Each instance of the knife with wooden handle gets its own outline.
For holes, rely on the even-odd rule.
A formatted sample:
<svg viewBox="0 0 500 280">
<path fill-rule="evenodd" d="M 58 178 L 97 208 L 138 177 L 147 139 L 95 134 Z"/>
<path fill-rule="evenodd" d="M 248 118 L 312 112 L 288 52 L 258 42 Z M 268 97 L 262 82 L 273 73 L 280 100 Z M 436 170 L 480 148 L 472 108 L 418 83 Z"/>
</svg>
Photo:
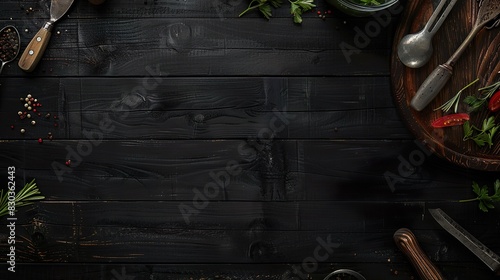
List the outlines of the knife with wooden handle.
<svg viewBox="0 0 500 280">
<path fill-rule="evenodd" d="M 422 280 L 443 280 L 443 277 L 437 268 L 430 260 L 424 252 L 420 247 L 416 238 L 412 231 L 406 228 L 401 228 L 395 232 L 393 237 L 396 244 L 401 251 L 407 256 L 419 275 Z"/>
<path fill-rule="evenodd" d="M 51 36 L 51 32 L 53 28 L 54 23 L 64 16 L 71 6 L 74 0 L 52 0 L 50 10 L 50 20 L 44 24 L 44 26 L 38 31 L 34 37 L 30 42 L 25 50 L 21 56 L 18 64 L 21 69 L 27 72 L 31 72 L 35 69 L 43 54 L 46 48 Z"/>
</svg>

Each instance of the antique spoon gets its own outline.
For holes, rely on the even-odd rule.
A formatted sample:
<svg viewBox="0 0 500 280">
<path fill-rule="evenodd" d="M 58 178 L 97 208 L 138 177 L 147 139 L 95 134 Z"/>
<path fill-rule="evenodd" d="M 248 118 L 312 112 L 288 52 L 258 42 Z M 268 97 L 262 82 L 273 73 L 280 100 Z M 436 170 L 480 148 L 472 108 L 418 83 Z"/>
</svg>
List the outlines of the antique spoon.
<svg viewBox="0 0 500 280">
<path fill-rule="evenodd" d="M 398 56 L 401 62 L 408 67 L 413 68 L 418 68 L 423 66 L 429 61 L 433 53 L 432 38 L 439 29 L 458 0 L 452 0 L 448 2 L 448 0 L 441 0 L 441 1 L 425 26 L 420 32 L 413 34 L 409 34 L 403 37 L 398 46 Z M 441 13 L 441 12 L 447 3 L 446 9 Z"/>
<path fill-rule="evenodd" d="M 453 55 L 449 59 L 446 63 L 439 65 L 427 78 L 422 84 L 411 101 L 411 107 L 418 111 L 423 110 L 438 94 L 449 80 L 453 73 L 453 66 L 460 57 L 477 34 L 486 24 L 496 18 L 500 13 L 500 0 L 483 0 L 481 4 L 475 24 L 469 34 Z"/>
<path fill-rule="evenodd" d="M 13 61 L 18 55 L 20 51 L 20 36 L 18 30 L 13 26 L 9 25 L 0 30 L 0 60 L 2 63 L 0 67 L 0 74 L 6 64 Z"/>
</svg>

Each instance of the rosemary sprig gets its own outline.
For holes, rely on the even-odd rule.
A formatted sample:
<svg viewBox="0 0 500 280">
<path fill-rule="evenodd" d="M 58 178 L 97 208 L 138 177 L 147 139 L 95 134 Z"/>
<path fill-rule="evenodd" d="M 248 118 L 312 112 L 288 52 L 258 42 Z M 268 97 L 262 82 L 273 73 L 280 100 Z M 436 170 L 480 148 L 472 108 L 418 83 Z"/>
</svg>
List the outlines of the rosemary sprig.
<svg viewBox="0 0 500 280">
<path fill-rule="evenodd" d="M 39 196 L 40 192 L 35 182 L 35 178 L 32 181 L 26 184 L 20 191 L 16 193 L 15 197 L 14 202 L 15 209 L 32 204 L 34 201 L 41 200 L 45 198 L 44 196 Z M 0 190 L 0 217 L 9 214 L 14 214 L 9 209 L 9 204 L 8 195 L 9 191 L 4 194 L 4 190 Z"/>
<path fill-rule="evenodd" d="M 480 80 L 478 79 L 475 80 L 467 85 L 463 88 L 449 100 L 439 107 L 435 109 L 434 110 L 434 111 L 441 110 L 444 112 L 448 112 L 452 107 L 454 107 L 454 111 L 456 114 L 458 110 L 458 106 L 460 102 L 460 97 L 463 91 L 474 84 Z"/>
</svg>

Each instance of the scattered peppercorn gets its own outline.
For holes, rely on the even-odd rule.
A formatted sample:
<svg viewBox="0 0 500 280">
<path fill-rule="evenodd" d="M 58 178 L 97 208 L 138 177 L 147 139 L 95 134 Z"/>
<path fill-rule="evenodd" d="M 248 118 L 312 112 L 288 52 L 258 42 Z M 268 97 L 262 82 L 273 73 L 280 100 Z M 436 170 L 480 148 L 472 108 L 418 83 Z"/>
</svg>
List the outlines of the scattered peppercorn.
<svg viewBox="0 0 500 280">
<path fill-rule="evenodd" d="M 67 160 L 65 163 L 66 166 L 70 166 L 71 164 L 71 160 Z"/>
<path fill-rule="evenodd" d="M 25 129 L 21 129 L 20 131 L 23 135 L 25 133 Z"/>
<path fill-rule="evenodd" d="M 38 141 L 38 143 L 42 144 L 43 143 L 43 139 L 41 138 L 39 138 Z"/>
</svg>

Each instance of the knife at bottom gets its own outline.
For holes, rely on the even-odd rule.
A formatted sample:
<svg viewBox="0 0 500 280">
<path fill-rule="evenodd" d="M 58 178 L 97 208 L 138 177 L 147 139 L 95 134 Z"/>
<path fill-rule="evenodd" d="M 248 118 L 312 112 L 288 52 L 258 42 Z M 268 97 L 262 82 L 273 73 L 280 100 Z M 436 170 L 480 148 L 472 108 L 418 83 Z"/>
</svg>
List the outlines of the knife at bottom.
<svg viewBox="0 0 500 280">
<path fill-rule="evenodd" d="M 448 232 L 457 239 L 488 266 L 490 269 L 500 275 L 500 257 L 488 248 L 463 228 L 450 217 L 442 210 L 438 208 L 439 209 L 428 209 L 434 219 Z"/>
</svg>

